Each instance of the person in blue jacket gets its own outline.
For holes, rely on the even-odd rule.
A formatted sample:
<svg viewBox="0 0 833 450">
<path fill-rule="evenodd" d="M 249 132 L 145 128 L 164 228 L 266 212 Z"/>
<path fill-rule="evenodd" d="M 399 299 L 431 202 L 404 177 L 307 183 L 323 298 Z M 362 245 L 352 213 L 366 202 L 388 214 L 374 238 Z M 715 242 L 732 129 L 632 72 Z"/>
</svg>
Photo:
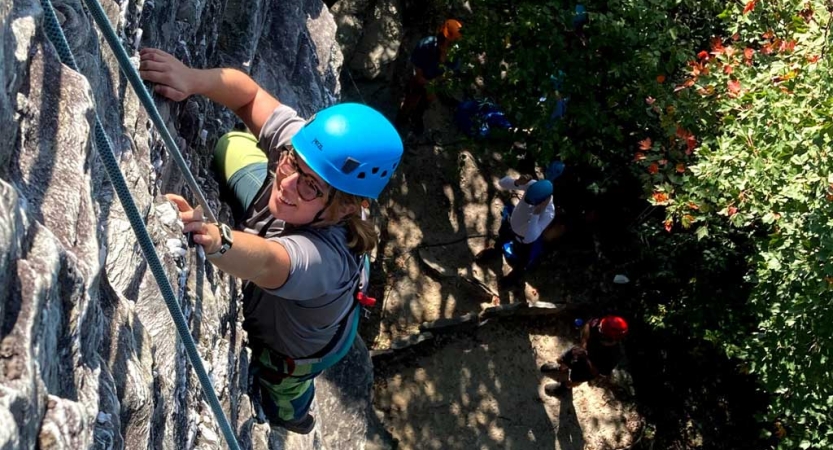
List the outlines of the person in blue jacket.
<svg viewBox="0 0 833 450">
<path fill-rule="evenodd" d="M 314 395 L 314 378 L 346 355 L 356 335 L 360 311 L 356 296 L 361 256 L 375 247 L 378 238 L 372 226 L 360 218 L 361 202 L 378 198 L 399 164 L 404 146 L 396 130 L 384 116 L 366 105 L 342 104 L 323 109 L 310 118 L 304 118 L 260 87 L 247 75 L 234 69 L 192 69 L 161 50 L 146 48 L 140 52 L 140 75 L 155 84 L 154 91 L 177 102 L 198 93 L 233 110 L 251 132 L 231 132 L 220 138 L 214 150 L 214 160 L 220 181 L 242 213 L 234 230 L 222 223 L 206 223 L 200 210 L 193 209 L 183 197 L 171 194 L 167 197 L 177 205 L 185 232 L 192 232 L 194 242 L 202 246 L 209 261 L 222 271 L 246 281 L 243 302 L 244 327 L 252 353 L 251 367 L 253 399 L 271 425 L 304 434 L 312 431 L 316 420 L 309 412 Z"/>
</svg>

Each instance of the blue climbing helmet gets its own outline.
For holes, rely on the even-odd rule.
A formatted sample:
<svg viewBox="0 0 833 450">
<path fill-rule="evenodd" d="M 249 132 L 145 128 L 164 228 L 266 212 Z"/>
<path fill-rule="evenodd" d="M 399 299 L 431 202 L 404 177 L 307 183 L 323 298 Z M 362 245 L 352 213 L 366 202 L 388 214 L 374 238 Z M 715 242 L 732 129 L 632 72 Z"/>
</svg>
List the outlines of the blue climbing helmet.
<svg viewBox="0 0 833 450">
<path fill-rule="evenodd" d="M 553 193 L 553 184 L 548 180 L 540 180 L 531 185 L 526 191 L 524 198 L 525 202 L 532 205 L 536 205 L 548 199 Z"/>
<path fill-rule="evenodd" d="M 403 152 L 402 140 L 393 125 L 381 113 L 365 105 L 352 103 L 344 103 L 327 108 L 317 113 L 292 139 L 292 144 L 297 153 L 311 169 L 332 187 L 349 194 L 377 199 L 398 166 Z"/>
</svg>

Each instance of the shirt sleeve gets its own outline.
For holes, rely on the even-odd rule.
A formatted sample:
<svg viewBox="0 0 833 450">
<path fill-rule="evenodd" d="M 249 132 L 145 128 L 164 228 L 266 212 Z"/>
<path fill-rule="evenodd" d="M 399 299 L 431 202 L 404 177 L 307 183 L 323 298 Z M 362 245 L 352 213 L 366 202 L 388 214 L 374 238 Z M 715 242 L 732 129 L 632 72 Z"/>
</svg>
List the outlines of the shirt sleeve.
<svg viewBox="0 0 833 450">
<path fill-rule="evenodd" d="M 292 137 L 303 127 L 306 122 L 303 118 L 299 117 L 296 111 L 286 105 L 280 104 L 272 113 L 266 121 L 261 129 L 259 140 L 260 147 L 269 155 L 273 157 L 272 153 L 279 150 L 284 145 L 290 143 Z"/>
<path fill-rule="evenodd" d="M 536 182 L 536 180 L 531 180 L 526 185 L 517 186 L 514 184 L 516 179 L 510 176 L 507 176 L 499 180 L 498 185 L 501 189 L 506 190 L 515 190 L 526 191 L 530 186 Z"/>
<path fill-rule="evenodd" d="M 524 243 L 531 243 L 538 239 L 542 233 L 555 217 L 555 208 L 553 203 L 551 200 L 550 202 L 541 214 L 531 214 L 529 221 L 527 231 L 524 237 Z"/>
<path fill-rule="evenodd" d="M 284 246 L 288 254 L 290 261 L 289 275 L 284 285 L 279 288 L 265 291 L 283 298 L 299 301 L 318 298 L 343 287 L 339 276 L 344 270 L 343 263 L 343 258 L 337 251 L 322 240 L 306 233 L 299 233 L 275 238 L 274 240 Z"/>
</svg>

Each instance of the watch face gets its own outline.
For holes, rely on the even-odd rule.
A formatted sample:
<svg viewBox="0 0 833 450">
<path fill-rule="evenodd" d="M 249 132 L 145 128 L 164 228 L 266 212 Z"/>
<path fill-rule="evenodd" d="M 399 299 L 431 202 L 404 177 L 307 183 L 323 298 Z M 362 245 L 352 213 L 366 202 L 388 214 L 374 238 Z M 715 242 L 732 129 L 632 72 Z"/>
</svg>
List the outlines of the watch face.
<svg viewBox="0 0 833 450">
<path fill-rule="evenodd" d="M 222 255 L 233 246 L 233 236 L 230 228 L 225 224 L 219 224 L 218 227 L 220 231 L 221 239 L 221 247 L 220 251 Z"/>
<path fill-rule="evenodd" d="M 223 224 L 220 227 L 221 237 L 225 240 L 231 243 L 233 239 L 233 236 L 231 230 L 227 225 Z"/>
</svg>

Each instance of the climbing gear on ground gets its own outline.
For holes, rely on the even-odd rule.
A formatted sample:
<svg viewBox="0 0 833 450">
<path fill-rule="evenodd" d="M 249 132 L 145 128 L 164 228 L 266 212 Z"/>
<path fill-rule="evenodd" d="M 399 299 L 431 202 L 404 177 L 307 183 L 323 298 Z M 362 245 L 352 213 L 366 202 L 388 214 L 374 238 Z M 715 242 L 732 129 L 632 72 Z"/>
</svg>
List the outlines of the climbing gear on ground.
<svg viewBox="0 0 833 450">
<path fill-rule="evenodd" d="M 457 106 L 454 115 L 454 122 L 457 127 L 467 135 L 471 137 L 484 138 L 488 137 L 493 130 L 507 130 L 512 128 L 512 124 L 497 104 L 490 100 L 465 100 L 460 102 Z"/>
<path fill-rule="evenodd" d="M 553 184 L 548 180 L 540 180 L 533 184 L 527 189 L 523 199 L 527 203 L 533 205 L 537 205 L 547 200 L 553 193 Z"/>
<path fill-rule="evenodd" d="M 622 318 L 617 316 L 609 315 L 602 318 L 599 324 L 600 331 L 603 336 L 609 339 L 619 340 L 624 338 L 628 332 L 628 323 Z"/>
<path fill-rule="evenodd" d="M 317 113 L 292 139 L 292 145 L 298 154 L 310 168 L 332 187 L 346 193 L 362 197 L 377 198 L 389 181 L 391 176 L 399 164 L 403 151 L 403 146 L 400 136 L 392 124 L 381 113 L 367 106 L 354 103 L 344 103 L 327 108 Z"/>
<path fill-rule="evenodd" d="M 452 42 L 459 41 L 462 37 L 461 29 L 463 25 L 458 21 L 454 19 L 447 19 L 443 24 L 438 31 L 438 34 L 441 34 L 447 41 Z"/>
<path fill-rule="evenodd" d="M 96 149 L 135 233 L 140 247 L 168 308 L 188 358 L 198 378 L 207 402 L 211 408 L 228 445 L 233 450 L 239 449 L 235 435 L 223 411 L 204 366 L 174 292 L 152 240 L 144 224 L 143 217 L 135 203 L 122 173 L 108 137 L 97 113 L 94 126 Z M 150 98 L 130 62 L 101 5 L 95 0 L 84 1 L 107 41 L 116 55 L 122 69 L 132 83 L 140 98 Z M 55 47 L 62 63 L 80 74 L 76 63 L 54 11 L 50 0 L 41 0 L 45 18 L 44 26 L 47 36 Z M 162 134 L 173 155 L 175 147 L 169 133 Z M 200 203 L 213 223 L 216 219 L 207 207 L 207 202 L 202 198 Z M 186 178 L 190 177 L 193 182 L 192 190 L 197 190 L 196 183 L 188 170 L 183 170 Z M 157 126 L 161 131 L 166 130 L 160 116 Z M 180 167 L 187 167 L 183 159 Z M 155 116 L 159 116 L 154 107 Z"/>
</svg>

